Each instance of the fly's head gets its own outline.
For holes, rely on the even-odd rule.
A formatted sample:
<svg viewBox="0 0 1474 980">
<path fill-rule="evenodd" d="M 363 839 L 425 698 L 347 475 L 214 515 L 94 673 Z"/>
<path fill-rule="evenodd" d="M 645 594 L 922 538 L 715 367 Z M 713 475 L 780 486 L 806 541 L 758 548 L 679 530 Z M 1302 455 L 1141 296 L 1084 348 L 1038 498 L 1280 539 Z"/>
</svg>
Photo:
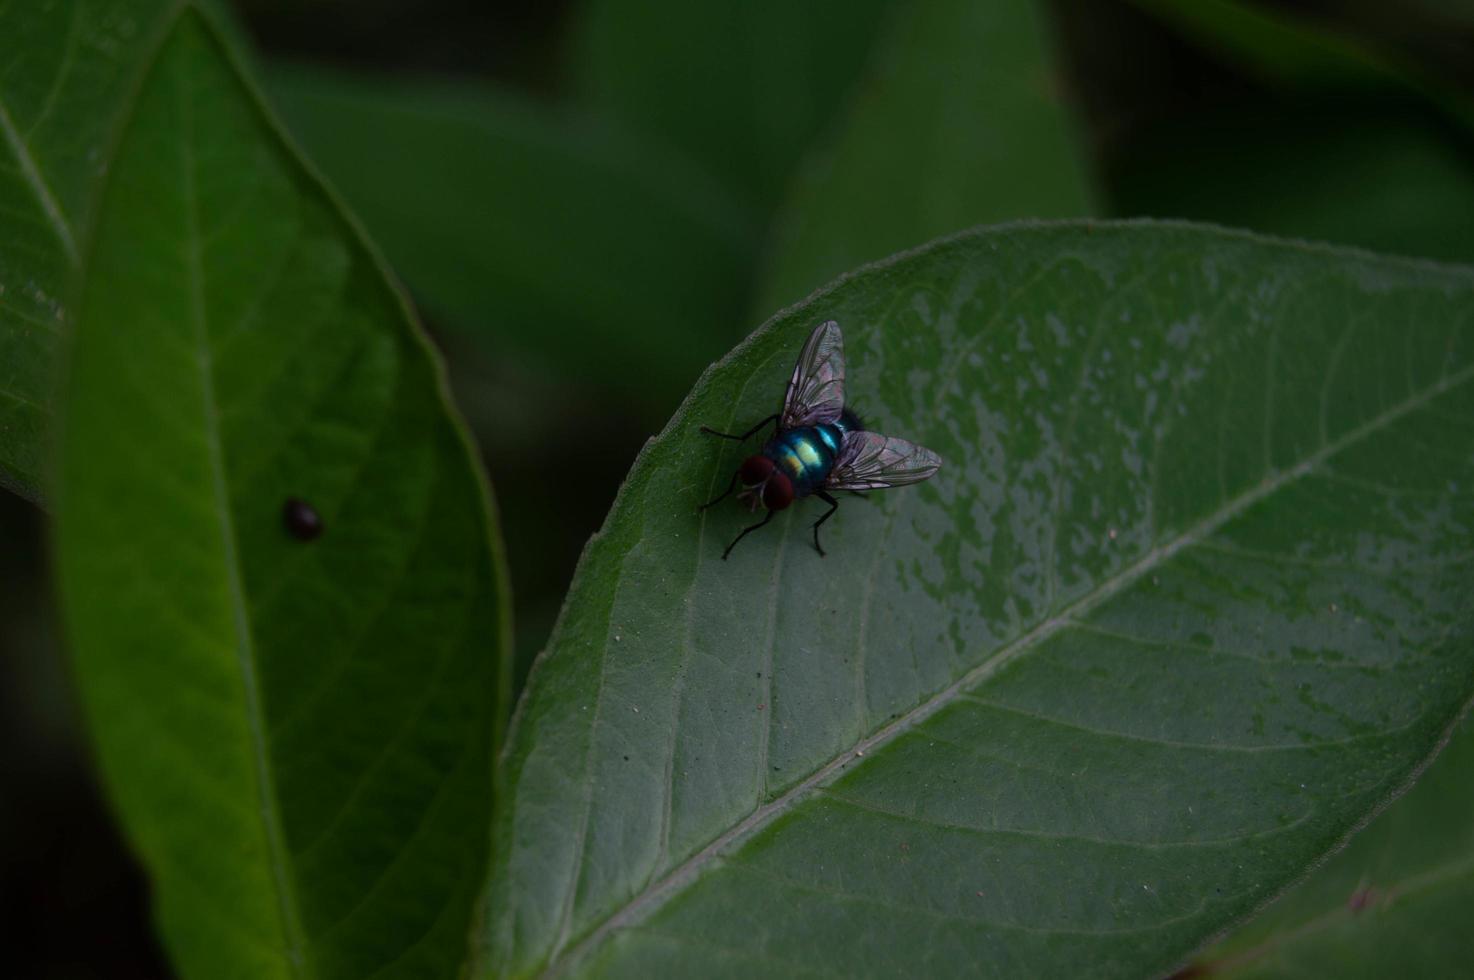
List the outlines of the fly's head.
<svg viewBox="0 0 1474 980">
<path fill-rule="evenodd" d="M 782 510 L 791 504 L 794 498 L 794 489 L 788 476 L 776 467 L 772 460 L 764 456 L 756 455 L 745 458 L 739 470 L 739 479 L 743 487 L 738 497 L 754 512 L 761 506 L 772 511 Z"/>
</svg>

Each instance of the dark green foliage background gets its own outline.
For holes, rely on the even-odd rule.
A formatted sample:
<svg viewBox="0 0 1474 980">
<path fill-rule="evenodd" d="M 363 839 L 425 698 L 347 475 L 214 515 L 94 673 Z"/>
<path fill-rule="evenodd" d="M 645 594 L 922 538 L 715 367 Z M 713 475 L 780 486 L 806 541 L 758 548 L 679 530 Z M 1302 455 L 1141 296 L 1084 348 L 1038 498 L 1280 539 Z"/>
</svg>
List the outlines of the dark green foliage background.
<svg viewBox="0 0 1474 980">
<path fill-rule="evenodd" d="M 1198 3 L 1184 0 L 975 4 L 954 0 L 723 4 L 521 3 L 243 0 L 202 4 L 313 168 L 340 194 L 424 315 L 497 494 L 517 613 L 513 696 L 549 635 L 585 541 L 602 523 L 640 447 L 669 420 L 702 371 L 773 314 L 844 271 L 972 225 L 1023 218 L 1176 217 L 1461 264 L 1474 259 L 1474 18 L 1452 5 Z M 159 975 L 167 960 L 205 976 L 219 950 L 241 941 L 237 964 L 249 974 L 251 922 L 201 952 L 199 935 L 171 929 L 170 888 L 158 892 L 169 953 L 157 948 L 148 892 L 96 787 L 98 758 L 114 776 L 113 798 L 148 861 L 170 860 L 171 824 L 154 820 L 147 778 L 117 782 L 135 756 L 125 740 L 87 749 L 79 736 L 77 689 L 93 711 L 129 684 L 85 651 L 156 642 L 160 625 L 71 627 L 79 655 L 70 668 L 59 639 L 44 534 L 51 500 L 50 424 L 67 333 L 97 307 L 157 293 L 129 271 L 149 241 L 113 241 L 118 279 L 80 303 L 76 285 L 100 212 L 113 174 L 109 160 L 149 59 L 182 6 L 161 0 L 69 0 L 54 8 L 14 0 L 0 15 L 0 488 L 0 571 L 0 903 L 16 975 Z M 1308 879 L 1196 962 L 1217 971 L 1268 976 L 1459 974 L 1474 948 L 1461 914 L 1474 888 L 1474 798 L 1458 772 L 1471 758 L 1474 734 L 1467 722 L 1418 784 L 1315 872 L 1308 863 L 1335 841 L 1328 830 L 1284 860 Z M 329 464 L 314 489 L 347 539 L 408 498 L 418 539 L 371 541 L 379 560 L 455 569 L 416 610 L 447 612 L 471 592 L 492 597 L 493 568 L 462 528 L 477 510 L 474 481 L 393 293 L 289 148 L 256 162 L 302 192 L 310 227 L 335 243 L 311 253 L 324 280 L 274 301 L 329 303 L 335 262 L 348 262 L 362 307 L 342 311 L 370 353 L 308 347 L 302 371 L 327 376 L 358 356 L 408 366 L 408 388 L 350 387 L 343 411 L 393 403 L 404 451 L 378 492 L 342 501 Z M 109 365 L 129 353 L 99 345 L 78 370 L 96 393 L 69 439 L 91 462 L 66 477 L 97 495 L 55 545 L 75 551 L 115 534 L 117 549 L 165 546 L 189 509 L 168 496 L 205 472 L 159 462 L 198 450 L 197 433 L 116 426 L 109 410 L 141 383 L 108 391 Z M 500 625 L 485 607 L 470 613 L 484 642 L 447 650 L 442 700 L 418 731 L 455 779 L 444 828 L 428 837 L 477 861 L 489 799 L 474 772 L 487 768 L 498 692 L 478 689 Z M 609 970 L 680 963 L 684 928 L 705 935 L 728 879 L 594 962 Z M 323 951 L 319 972 L 352 975 L 399 954 L 401 969 L 442 966 L 407 933 L 367 929 Z M 705 382 L 691 411 L 730 407 L 751 375 L 784 362 L 814 309 L 779 322 L 733 374 Z M 303 841 L 343 772 L 327 729 L 301 735 L 321 753 L 293 775 Z M 266 470 L 240 473 L 239 499 L 272 498 L 314 471 L 281 463 L 284 441 L 262 440 Z M 354 864 L 382 869 L 416 828 L 363 826 L 347 835 Z M 1342 825 L 1388 793 L 1417 750 L 1410 742 L 1353 801 L 1325 801 Z M 180 576 L 181 636 L 220 613 L 209 577 Z M 234 432 L 274 432 L 273 403 L 252 400 L 244 368 Z M 712 462 L 665 443 L 675 496 L 696 492 L 680 474 Z M 807 832 L 800 819 L 753 846 L 756 867 Z M 266 591 L 281 554 L 245 554 L 248 588 Z M 265 665 L 280 704 L 305 682 L 296 665 Z M 134 582 L 138 594 L 109 597 L 121 618 L 169 583 Z M 352 888 L 305 896 L 325 916 L 350 909 Z M 865 374 L 887 418 L 908 415 L 877 373 Z M 1467 466 L 1467 447 L 1425 428 L 1419 438 Z M 1242 883 L 1242 912 L 1271 897 L 1278 880 Z M 633 548 L 640 541 L 625 498 L 610 531 Z M 730 970 L 775 968 L 748 948 L 721 960 Z M 508 947 L 490 961 L 524 967 L 548 952 Z M 415 482 L 418 450 L 439 460 L 434 488 Z M 395 723 L 402 704 L 355 720 L 375 732 Z M 560 892 L 576 931 L 601 919 Z M 612 875 L 653 876 L 671 866 L 632 860 Z M 1320 305 L 1326 331 L 1363 310 Z M 166 184 L 144 146 L 134 170 Z M 168 216 L 135 213 L 127 235 Z M 849 571 L 816 568 L 841 593 Z M 470 894 L 458 895 L 448 921 L 469 915 Z M 192 701 L 181 697 L 178 718 L 187 741 Z M 88 572 L 71 569 L 72 609 Z M 855 781 L 840 796 L 886 793 Z M 217 876 L 242 865 L 223 849 Z M 847 514 L 851 537 L 873 519 Z M 396 632 L 376 637 L 391 662 Z M 245 250 L 290 247 L 268 236 Z M 206 769 L 241 762 L 205 754 Z"/>
</svg>

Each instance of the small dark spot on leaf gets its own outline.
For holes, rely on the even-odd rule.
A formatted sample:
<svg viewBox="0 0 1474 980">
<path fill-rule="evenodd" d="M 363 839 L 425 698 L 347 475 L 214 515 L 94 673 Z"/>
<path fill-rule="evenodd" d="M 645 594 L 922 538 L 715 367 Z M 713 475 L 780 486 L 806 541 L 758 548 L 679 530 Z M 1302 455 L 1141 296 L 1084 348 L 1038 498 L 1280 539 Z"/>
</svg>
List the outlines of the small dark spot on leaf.
<svg viewBox="0 0 1474 980">
<path fill-rule="evenodd" d="M 290 497 L 284 502 L 282 513 L 284 526 L 291 535 L 301 541 L 310 541 L 320 536 L 324 530 L 322 518 L 312 506 L 299 498 Z"/>
<path fill-rule="evenodd" d="M 624 755 L 623 757 L 624 761 L 629 761 L 629 757 L 628 755 Z"/>
</svg>

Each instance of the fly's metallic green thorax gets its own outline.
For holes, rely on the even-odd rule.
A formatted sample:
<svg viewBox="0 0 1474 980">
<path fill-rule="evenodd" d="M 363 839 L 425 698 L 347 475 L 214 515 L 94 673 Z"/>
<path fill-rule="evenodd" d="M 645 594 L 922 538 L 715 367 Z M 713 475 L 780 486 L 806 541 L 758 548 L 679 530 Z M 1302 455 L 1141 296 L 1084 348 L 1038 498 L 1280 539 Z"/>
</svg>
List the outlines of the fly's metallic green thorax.
<svg viewBox="0 0 1474 980">
<path fill-rule="evenodd" d="M 833 468 L 843 442 L 844 431 L 838 423 L 824 423 L 817 425 L 783 430 L 763 447 L 762 454 L 771 460 L 792 482 L 796 496 L 806 496 L 823 486 Z"/>
</svg>

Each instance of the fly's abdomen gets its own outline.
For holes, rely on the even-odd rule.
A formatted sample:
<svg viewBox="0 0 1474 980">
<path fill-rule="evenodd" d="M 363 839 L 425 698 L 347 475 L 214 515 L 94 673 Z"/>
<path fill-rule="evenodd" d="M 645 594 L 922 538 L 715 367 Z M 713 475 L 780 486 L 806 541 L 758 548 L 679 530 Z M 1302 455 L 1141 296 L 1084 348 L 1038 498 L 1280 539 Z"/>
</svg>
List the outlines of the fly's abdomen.
<svg viewBox="0 0 1474 980">
<path fill-rule="evenodd" d="M 803 427 L 783 431 L 764 447 L 763 454 L 774 461 L 775 465 L 788 476 L 793 485 L 796 496 L 805 496 L 820 488 L 829 476 L 842 443 L 843 433 L 837 426 L 827 424 L 813 427 Z"/>
</svg>

